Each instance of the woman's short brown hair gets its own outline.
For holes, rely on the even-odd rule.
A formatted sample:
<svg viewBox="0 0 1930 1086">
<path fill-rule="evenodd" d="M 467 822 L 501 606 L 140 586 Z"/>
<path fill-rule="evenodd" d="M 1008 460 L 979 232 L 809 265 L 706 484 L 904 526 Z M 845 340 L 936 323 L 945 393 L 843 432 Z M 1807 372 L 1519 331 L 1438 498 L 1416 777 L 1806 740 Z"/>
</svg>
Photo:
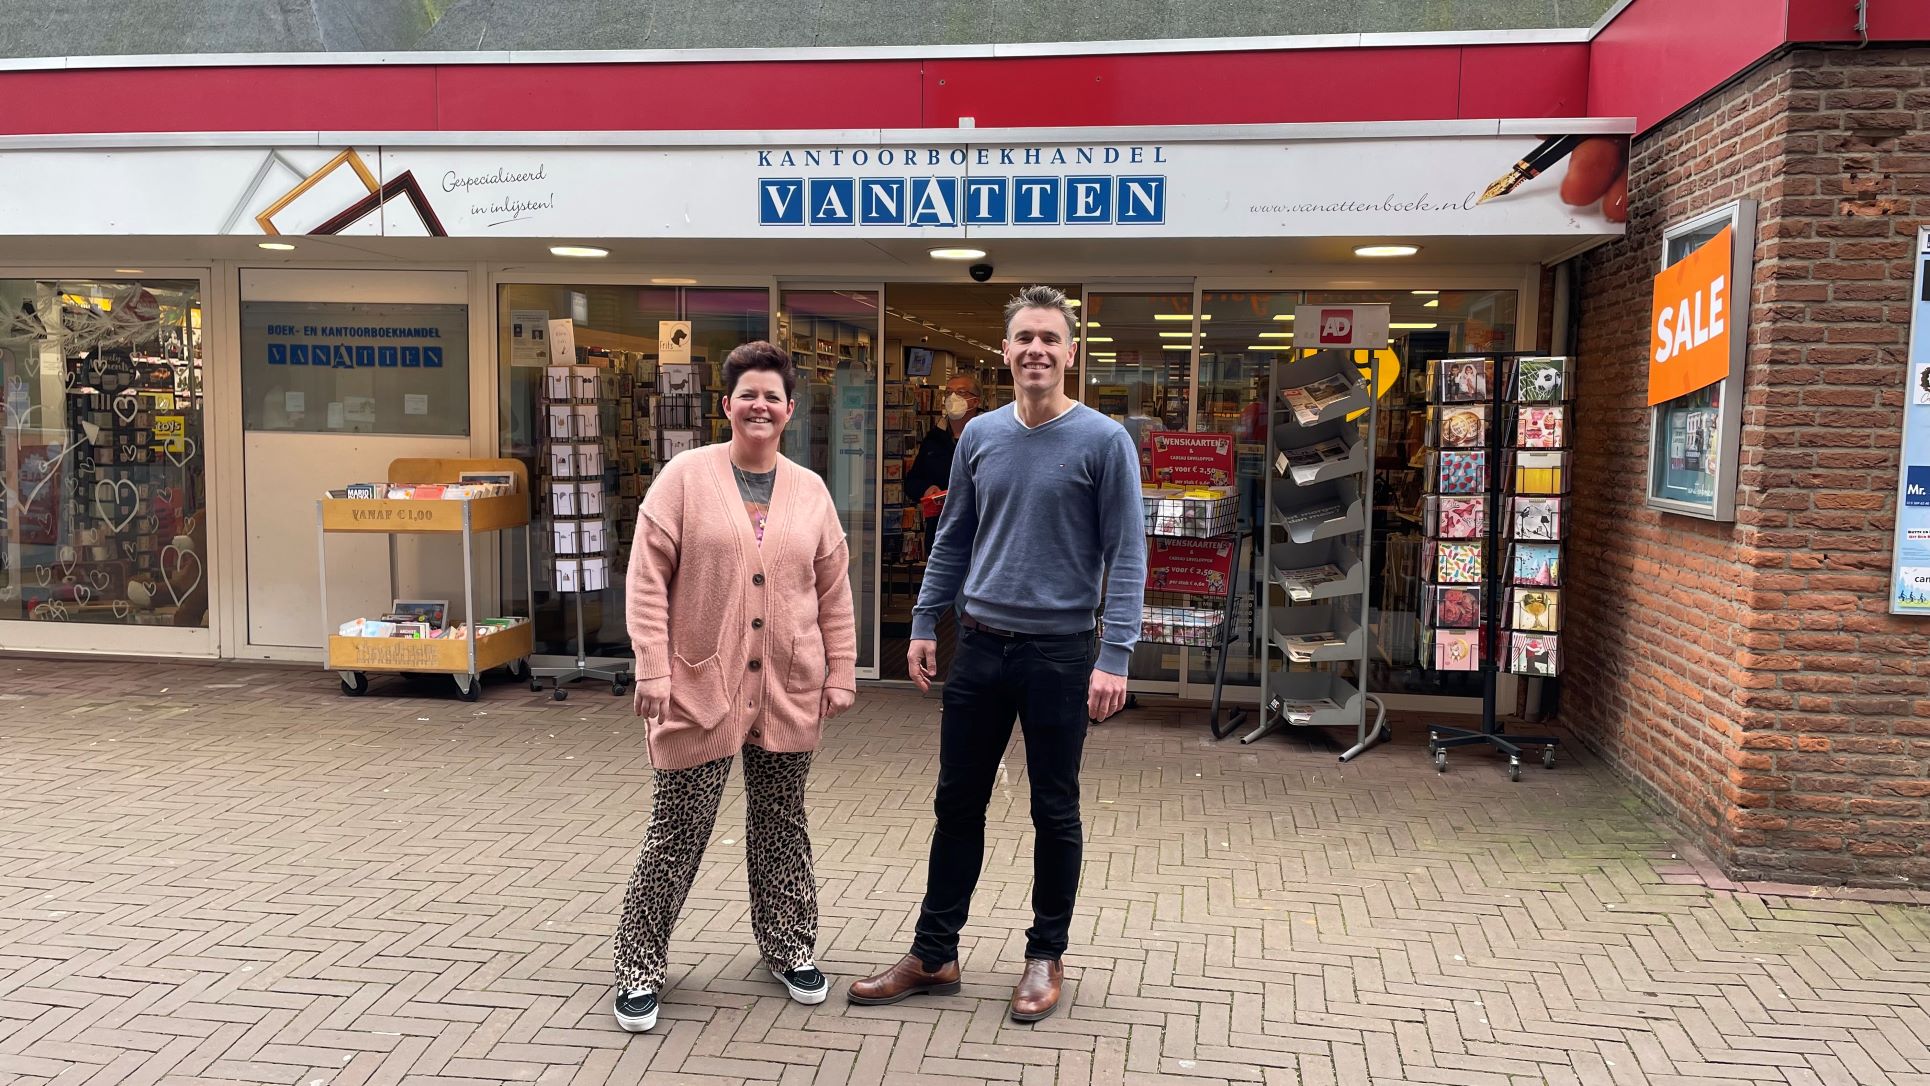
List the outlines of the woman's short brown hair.
<svg viewBox="0 0 1930 1086">
<path fill-rule="evenodd" d="M 734 394 L 737 383 L 744 373 L 752 371 L 778 372 L 782 380 L 787 400 L 793 399 L 798 378 L 796 368 L 788 354 L 770 342 L 761 340 L 744 343 L 732 350 L 725 360 L 723 370 L 723 394 L 727 398 Z"/>
</svg>

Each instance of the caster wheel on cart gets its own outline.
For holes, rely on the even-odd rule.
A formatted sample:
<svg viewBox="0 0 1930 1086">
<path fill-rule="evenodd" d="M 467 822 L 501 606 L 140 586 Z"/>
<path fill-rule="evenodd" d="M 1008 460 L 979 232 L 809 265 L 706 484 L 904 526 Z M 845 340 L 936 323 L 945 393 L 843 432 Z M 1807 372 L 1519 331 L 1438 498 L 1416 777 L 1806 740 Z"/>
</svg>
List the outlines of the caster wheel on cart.
<svg viewBox="0 0 1930 1086">
<path fill-rule="evenodd" d="M 1542 763 L 1545 769 L 1552 770 L 1555 766 L 1555 753 L 1553 747 L 1545 747 L 1542 756 Z"/>
<path fill-rule="evenodd" d="M 456 680 L 460 699 L 466 702 L 474 702 L 478 700 L 480 695 L 480 682 L 478 678 L 470 677 L 465 684 L 461 679 Z"/>
<path fill-rule="evenodd" d="M 365 673 L 357 672 L 341 672 L 340 677 L 342 692 L 345 696 L 359 697 L 367 693 L 369 687 L 369 681 Z"/>
<path fill-rule="evenodd" d="M 1519 782 L 1521 775 L 1521 765 L 1518 758 L 1510 758 L 1508 773 L 1511 782 Z"/>
<path fill-rule="evenodd" d="M 539 680 L 532 677 L 529 681 L 529 687 L 532 692 L 540 692 L 542 688 Z"/>
<path fill-rule="evenodd" d="M 1447 766 L 1448 756 L 1446 750 L 1437 750 L 1434 756 L 1434 762 L 1437 773 L 1445 773 Z"/>
<path fill-rule="evenodd" d="M 625 693 L 627 689 L 627 685 L 623 679 L 619 678 L 614 678 L 611 683 L 611 695 L 614 697 L 619 697 Z"/>
<path fill-rule="evenodd" d="M 553 699 L 557 701 L 563 701 L 567 699 L 569 691 L 563 690 L 559 684 L 552 692 Z"/>
</svg>

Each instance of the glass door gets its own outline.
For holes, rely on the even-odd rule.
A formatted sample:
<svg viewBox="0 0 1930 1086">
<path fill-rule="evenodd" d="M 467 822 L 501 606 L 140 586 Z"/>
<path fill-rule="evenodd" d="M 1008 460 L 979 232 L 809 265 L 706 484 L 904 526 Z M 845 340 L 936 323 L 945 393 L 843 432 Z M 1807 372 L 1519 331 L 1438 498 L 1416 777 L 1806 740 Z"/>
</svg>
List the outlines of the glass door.
<svg viewBox="0 0 1930 1086">
<path fill-rule="evenodd" d="M 877 679 L 879 670 L 879 589 L 883 531 L 879 511 L 883 479 L 880 451 L 882 375 L 878 346 L 882 343 L 883 289 L 878 285 L 855 287 L 781 287 L 773 341 L 789 350 L 798 370 L 797 409 L 783 439 L 784 454 L 823 476 L 844 525 L 851 557 L 850 577 L 857 620 L 857 673 L 860 678 Z"/>
</svg>

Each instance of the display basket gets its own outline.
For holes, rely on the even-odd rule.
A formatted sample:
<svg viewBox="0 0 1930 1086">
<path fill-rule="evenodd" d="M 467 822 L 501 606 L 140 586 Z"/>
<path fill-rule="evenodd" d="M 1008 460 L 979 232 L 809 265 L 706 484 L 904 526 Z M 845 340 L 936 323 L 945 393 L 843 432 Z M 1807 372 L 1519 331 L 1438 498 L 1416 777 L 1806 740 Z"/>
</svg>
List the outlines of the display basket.
<svg viewBox="0 0 1930 1086">
<path fill-rule="evenodd" d="M 1222 644 L 1221 627 L 1227 620 L 1228 610 L 1224 599 L 1206 595 L 1148 592 L 1142 610 L 1140 642 L 1208 649 L 1218 649 Z M 1250 618 L 1249 601 L 1235 598 L 1231 611 L 1234 628 L 1226 632 L 1225 642 L 1238 642 Z"/>
<path fill-rule="evenodd" d="M 1238 494 L 1227 494 L 1209 498 L 1184 496 L 1176 489 L 1158 490 L 1144 493 L 1144 533 L 1150 536 L 1203 539 L 1222 537 L 1234 532 L 1238 525 Z"/>
</svg>

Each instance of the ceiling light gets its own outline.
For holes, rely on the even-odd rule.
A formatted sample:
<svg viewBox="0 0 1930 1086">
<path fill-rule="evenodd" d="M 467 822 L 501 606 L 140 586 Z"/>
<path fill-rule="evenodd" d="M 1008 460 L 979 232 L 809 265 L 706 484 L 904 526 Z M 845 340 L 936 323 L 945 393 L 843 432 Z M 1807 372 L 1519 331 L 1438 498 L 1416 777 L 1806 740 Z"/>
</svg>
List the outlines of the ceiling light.
<svg viewBox="0 0 1930 1086">
<path fill-rule="evenodd" d="M 1370 258 L 1387 257 L 1402 257 L 1415 255 L 1419 250 L 1418 246 L 1407 244 L 1382 244 L 1355 247 L 1354 254 L 1358 257 Z"/>
<path fill-rule="evenodd" d="M 928 251 L 931 258 L 939 260 L 978 260 L 984 258 L 987 254 L 985 250 L 965 247 L 954 247 L 952 248 L 934 248 Z"/>
<path fill-rule="evenodd" d="M 1259 332 L 1257 338 L 1293 338 L 1293 332 Z"/>
<path fill-rule="evenodd" d="M 1180 313 L 1173 314 L 1154 314 L 1152 319 L 1162 321 L 1191 321 L 1195 318 L 1192 314 Z M 1202 314 L 1199 319 L 1203 321 L 1213 319 L 1211 314 Z"/>
<path fill-rule="evenodd" d="M 1437 324 L 1430 322 L 1412 322 L 1408 323 L 1396 322 L 1388 324 L 1390 329 L 1409 330 L 1428 330 L 1437 328 Z"/>
<path fill-rule="evenodd" d="M 1249 345 L 1244 349 L 1250 351 L 1287 351 L 1295 349 L 1291 346 L 1282 344 L 1256 344 Z"/>
<path fill-rule="evenodd" d="M 262 242 L 258 244 L 258 248 L 275 251 L 293 251 L 296 247 L 294 244 L 285 242 Z"/>
<path fill-rule="evenodd" d="M 599 258 L 609 256 L 609 251 L 600 247 L 572 245 L 558 245 L 548 247 L 552 256 L 575 258 Z"/>
<path fill-rule="evenodd" d="M 1069 297 L 1065 303 L 1070 307 L 1076 308 L 1082 306 L 1082 299 L 1075 297 Z"/>
<path fill-rule="evenodd" d="M 1196 334 L 1189 331 L 1162 331 L 1157 333 L 1159 337 L 1166 338 L 1190 338 Z M 1205 333 L 1198 333 L 1202 336 Z"/>
<path fill-rule="evenodd" d="M 1085 339 L 1086 344 L 1101 343 L 1109 343 L 1113 342 L 1113 338 L 1108 336 L 1096 336 Z"/>
<path fill-rule="evenodd" d="M 1409 294 L 1420 296 L 1432 296 L 1437 295 L 1441 292 L 1437 290 L 1411 290 Z"/>
<path fill-rule="evenodd" d="M 146 273 L 142 269 L 126 268 L 117 268 L 113 270 L 118 274 L 141 275 Z"/>
<path fill-rule="evenodd" d="M 1164 349 L 1168 350 L 1191 351 L 1191 344 L 1162 344 Z"/>
<path fill-rule="evenodd" d="M 1092 320 L 1090 321 L 1084 322 L 1084 327 L 1089 328 L 1097 328 L 1102 326 L 1097 320 Z"/>
<path fill-rule="evenodd" d="M 1272 318 L 1277 321 L 1292 321 L 1296 319 L 1296 314 L 1277 314 Z"/>
<path fill-rule="evenodd" d="M 1440 305 L 1440 300 L 1436 298 L 1424 303 L 1422 307 L 1425 308 L 1438 308 Z"/>
<path fill-rule="evenodd" d="M 693 278 L 675 277 L 653 277 L 649 281 L 655 285 L 679 286 L 696 284 L 698 280 Z"/>
</svg>

